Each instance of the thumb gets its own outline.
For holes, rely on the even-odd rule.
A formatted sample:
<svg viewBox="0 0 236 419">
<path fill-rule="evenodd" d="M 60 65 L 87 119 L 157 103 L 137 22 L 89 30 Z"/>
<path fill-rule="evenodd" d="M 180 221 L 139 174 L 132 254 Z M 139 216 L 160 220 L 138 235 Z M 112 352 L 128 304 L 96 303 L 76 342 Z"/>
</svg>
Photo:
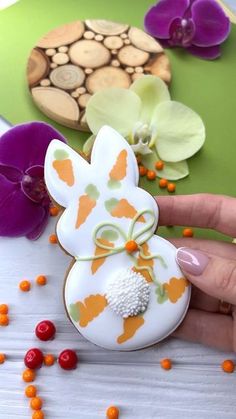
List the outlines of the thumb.
<svg viewBox="0 0 236 419">
<path fill-rule="evenodd" d="M 236 304 L 236 260 L 222 258 L 215 255 L 190 248 L 182 247 L 177 250 L 176 257 L 177 262 L 185 275 L 193 284 L 207 294 L 232 304 Z"/>
</svg>

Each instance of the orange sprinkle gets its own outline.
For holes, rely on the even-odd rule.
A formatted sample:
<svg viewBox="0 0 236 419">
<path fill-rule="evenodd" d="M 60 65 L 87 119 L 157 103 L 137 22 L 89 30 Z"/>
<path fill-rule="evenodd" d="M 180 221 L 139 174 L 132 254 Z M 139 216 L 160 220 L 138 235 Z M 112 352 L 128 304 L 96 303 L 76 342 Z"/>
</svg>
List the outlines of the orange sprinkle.
<svg viewBox="0 0 236 419">
<path fill-rule="evenodd" d="M 30 369 L 26 369 L 26 371 L 25 369 L 22 375 L 22 379 L 26 382 L 31 382 L 35 380 L 36 376 L 35 371 L 34 371 Z"/>
<path fill-rule="evenodd" d="M 223 371 L 227 373 L 233 373 L 235 369 L 235 363 L 231 360 L 224 360 L 222 364 L 221 365 Z"/>
<path fill-rule="evenodd" d="M 192 228 L 185 228 L 184 230 L 183 228 L 182 235 L 184 237 L 192 237 L 194 236 L 194 232 Z"/>
<path fill-rule="evenodd" d="M 44 357 L 44 364 L 47 366 L 52 366 L 55 362 L 55 357 L 51 354 L 46 354 Z"/>
<path fill-rule="evenodd" d="M 147 168 L 142 165 L 140 165 L 139 168 L 139 175 L 141 176 L 145 176 L 146 175 L 148 171 Z"/>
<path fill-rule="evenodd" d="M 36 281 L 37 285 L 42 286 L 46 285 L 47 282 L 47 278 L 43 275 L 39 275 L 36 279 Z"/>
<path fill-rule="evenodd" d="M 164 166 L 164 165 L 163 161 L 160 160 L 155 163 L 155 168 L 160 171 L 161 170 L 163 170 Z"/>
<path fill-rule="evenodd" d="M 138 244 L 133 240 L 129 240 L 131 241 L 127 241 L 125 245 L 125 248 L 128 253 L 132 253 L 138 250 Z"/>
<path fill-rule="evenodd" d="M 25 390 L 25 396 L 29 398 L 35 397 L 37 393 L 37 388 L 35 386 L 31 385 L 30 385 L 26 387 Z"/>
<path fill-rule="evenodd" d="M 9 318 L 7 314 L 0 314 L 0 326 L 8 326 L 9 322 Z"/>
<path fill-rule="evenodd" d="M 115 406 L 111 406 L 107 409 L 106 413 L 107 419 L 118 419 L 119 417 L 119 409 Z"/>
<path fill-rule="evenodd" d="M 51 206 L 49 211 L 51 216 L 57 216 L 59 213 L 59 209 L 55 206 Z"/>
<path fill-rule="evenodd" d="M 33 397 L 30 402 L 30 407 L 34 410 L 40 410 L 43 404 L 43 403 L 41 398 L 36 396 L 37 397 Z"/>
<path fill-rule="evenodd" d="M 175 192 L 176 188 L 176 187 L 175 183 L 168 183 L 167 188 L 168 192 L 172 193 Z"/>
<path fill-rule="evenodd" d="M 166 358 L 167 359 L 162 359 L 160 362 L 161 367 L 166 370 L 170 370 L 172 367 L 172 361 L 170 359 Z"/>
<path fill-rule="evenodd" d="M 0 314 L 8 314 L 8 305 L 6 304 L 0 304 Z"/>
<path fill-rule="evenodd" d="M 51 234 L 49 237 L 49 242 L 52 244 L 56 244 L 58 241 L 56 234 Z"/>
<path fill-rule="evenodd" d="M 3 364 L 5 362 L 6 358 L 5 354 L 1 353 L 0 354 L 0 364 Z"/>
<path fill-rule="evenodd" d="M 21 291 L 26 292 L 30 291 L 31 287 L 31 285 L 30 281 L 26 280 L 24 280 L 19 283 L 19 287 Z"/>
<path fill-rule="evenodd" d="M 159 187 L 162 188 L 166 188 L 168 184 L 168 183 L 167 179 L 162 178 L 162 179 L 159 180 Z"/>
<path fill-rule="evenodd" d="M 146 176 L 148 180 L 155 180 L 156 178 L 156 172 L 152 170 L 148 170 Z"/>
<path fill-rule="evenodd" d="M 35 411 L 34 411 L 32 415 L 32 419 L 44 419 L 44 414 L 42 410 L 37 410 Z"/>
</svg>

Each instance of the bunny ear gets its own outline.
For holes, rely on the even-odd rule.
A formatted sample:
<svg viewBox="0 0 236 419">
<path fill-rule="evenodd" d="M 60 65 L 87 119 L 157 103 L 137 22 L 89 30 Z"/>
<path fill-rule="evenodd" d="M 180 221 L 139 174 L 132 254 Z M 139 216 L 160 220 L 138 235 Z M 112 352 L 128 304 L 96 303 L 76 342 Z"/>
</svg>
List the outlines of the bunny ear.
<svg viewBox="0 0 236 419">
<path fill-rule="evenodd" d="M 137 185 L 139 178 L 137 162 L 133 150 L 124 138 L 119 133 L 109 126 L 103 126 L 98 133 L 92 150 L 91 163 L 94 172 L 105 179 L 107 179 L 108 187 L 113 188 L 119 188 L 122 181 Z"/>
<path fill-rule="evenodd" d="M 67 207 L 70 201 L 73 200 L 76 191 L 77 196 L 79 196 L 80 184 L 81 179 L 85 177 L 86 179 L 86 172 L 89 173 L 89 164 L 77 153 L 67 145 L 57 140 L 51 141 L 47 150 L 45 161 L 45 181 L 49 193 L 56 202 L 63 207 Z"/>
</svg>

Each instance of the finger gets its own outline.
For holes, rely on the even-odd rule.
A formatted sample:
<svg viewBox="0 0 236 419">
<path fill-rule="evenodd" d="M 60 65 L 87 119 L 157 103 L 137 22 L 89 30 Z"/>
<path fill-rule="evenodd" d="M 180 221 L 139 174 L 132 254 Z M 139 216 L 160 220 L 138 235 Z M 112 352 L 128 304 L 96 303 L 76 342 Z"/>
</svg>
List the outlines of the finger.
<svg viewBox="0 0 236 419">
<path fill-rule="evenodd" d="M 167 239 L 178 248 L 181 247 L 187 247 L 199 250 L 216 255 L 217 256 L 222 257 L 228 259 L 236 259 L 236 245 L 231 243 L 220 241 L 208 240 L 192 238 L 169 238 L 171 239 Z"/>
<path fill-rule="evenodd" d="M 157 201 L 160 211 L 160 219 L 159 221 L 160 225 L 178 225 L 208 228 L 213 229 L 233 237 L 236 237 L 236 199 L 222 195 L 200 194 L 194 194 L 196 195 L 162 196 L 155 197 Z"/>
<path fill-rule="evenodd" d="M 236 260 L 222 258 L 208 253 L 204 253 L 198 250 L 187 248 L 178 248 L 176 255 L 176 259 L 185 276 L 197 287 L 207 294 L 220 300 L 224 300 L 232 304 L 236 304 Z"/>
<path fill-rule="evenodd" d="M 199 310 L 190 309 L 187 314 L 183 322 L 179 328 L 174 332 L 173 336 L 196 343 L 200 343 L 209 346 L 222 350 L 227 351 L 236 351 L 235 333 L 234 332 L 235 327 L 234 322 L 232 317 L 220 314 L 209 313 Z"/>
<path fill-rule="evenodd" d="M 196 287 L 192 286 L 191 298 L 190 303 L 190 308 L 192 308 L 209 312 L 215 313 L 219 312 L 219 309 L 220 305 L 219 300 L 206 294 Z"/>
</svg>

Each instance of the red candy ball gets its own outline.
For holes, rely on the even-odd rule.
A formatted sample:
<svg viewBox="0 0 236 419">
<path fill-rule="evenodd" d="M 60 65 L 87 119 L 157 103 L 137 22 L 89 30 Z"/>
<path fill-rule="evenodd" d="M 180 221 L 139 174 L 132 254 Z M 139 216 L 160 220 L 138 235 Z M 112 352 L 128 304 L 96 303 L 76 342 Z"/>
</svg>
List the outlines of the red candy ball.
<svg viewBox="0 0 236 419">
<path fill-rule="evenodd" d="M 32 369 L 40 368 L 42 366 L 44 358 L 43 355 L 42 351 L 36 348 L 31 348 L 33 349 L 28 350 L 24 358 L 24 362 L 27 368 Z"/>
<path fill-rule="evenodd" d="M 43 341 L 47 341 L 54 338 L 55 332 L 56 334 L 56 329 L 54 325 L 51 321 L 47 320 L 45 320 L 41 322 L 36 326 L 35 333 L 38 338 Z"/>
<path fill-rule="evenodd" d="M 78 361 L 78 358 L 76 352 L 72 350 L 68 349 L 66 349 L 60 353 L 58 360 L 59 364 L 60 365 L 62 369 L 68 370 L 75 369 L 77 365 Z"/>
</svg>

